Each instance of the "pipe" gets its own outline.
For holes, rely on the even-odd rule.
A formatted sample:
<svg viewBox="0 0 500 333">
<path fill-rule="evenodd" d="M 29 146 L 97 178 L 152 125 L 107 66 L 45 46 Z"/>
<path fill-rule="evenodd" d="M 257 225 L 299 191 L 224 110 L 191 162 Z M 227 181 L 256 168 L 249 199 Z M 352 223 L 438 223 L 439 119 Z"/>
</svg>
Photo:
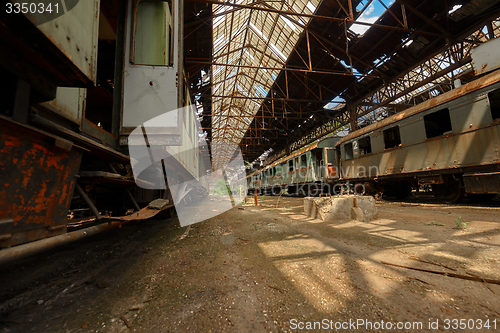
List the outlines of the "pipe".
<svg viewBox="0 0 500 333">
<path fill-rule="evenodd" d="M 101 219 L 101 215 L 99 213 L 97 209 L 90 199 L 79 185 L 77 182 L 76 186 L 76 190 L 79 195 L 85 202 L 88 206 L 95 217 L 99 220 Z"/>
<path fill-rule="evenodd" d="M 137 203 L 135 199 L 132 194 L 128 188 L 125 189 L 125 190 L 129 198 L 134 206 L 134 208 L 137 210 L 135 211 L 140 211 L 141 209 Z"/>
<path fill-rule="evenodd" d="M 0 265 L 16 260 L 21 259 L 40 252 L 44 251 L 82 239 L 105 231 L 113 229 L 122 225 L 125 222 L 113 222 L 109 223 L 107 222 L 98 225 L 75 231 L 44 239 L 0 250 Z"/>
</svg>

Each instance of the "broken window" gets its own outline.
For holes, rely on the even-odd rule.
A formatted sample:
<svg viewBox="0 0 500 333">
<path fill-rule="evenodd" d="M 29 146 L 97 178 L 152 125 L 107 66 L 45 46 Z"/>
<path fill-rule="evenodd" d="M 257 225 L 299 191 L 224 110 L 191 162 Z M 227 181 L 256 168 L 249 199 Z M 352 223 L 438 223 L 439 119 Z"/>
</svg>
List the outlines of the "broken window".
<svg viewBox="0 0 500 333">
<path fill-rule="evenodd" d="M 396 147 L 401 144 L 400 131 L 398 125 L 383 131 L 385 149 Z"/>
<path fill-rule="evenodd" d="M 448 107 L 424 116 L 424 122 L 426 134 L 426 138 L 431 138 L 441 136 L 448 132 L 452 130 L 450 115 Z"/>
<path fill-rule="evenodd" d="M 319 165 L 321 165 L 323 162 L 323 151 L 317 151 L 315 157 L 316 155 L 316 159 Z"/>
<path fill-rule="evenodd" d="M 294 171 L 293 160 L 293 159 L 289 161 L 289 172 L 290 172 Z"/>
<path fill-rule="evenodd" d="M 498 119 L 500 119 L 500 88 L 489 93 L 488 92 L 488 96 L 490 107 L 492 118 L 493 120 Z"/>
<path fill-rule="evenodd" d="M 301 157 L 301 167 L 306 167 L 307 165 L 307 161 L 306 154 L 303 154 Z"/>
<path fill-rule="evenodd" d="M 174 41 L 172 37 L 173 17 L 172 6 L 171 1 L 138 1 L 136 11 L 136 22 L 133 43 L 133 52 L 131 58 L 131 62 L 135 64 L 144 65 L 170 66 L 173 62 L 173 49 L 172 45 Z"/>
<path fill-rule="evenodd" d="M 345 159 L 349 159 L 353 158 L 353 146 L 352 142 L 344 145 L 344 151 Z"/>
<path fill-rule="evenodd" d="M 359 147 L 360 151 L 360 155 L 369 154 L 372 152 L 371 143 L 370 137 L 368 136 L 358 140 Z"/>
</svg>

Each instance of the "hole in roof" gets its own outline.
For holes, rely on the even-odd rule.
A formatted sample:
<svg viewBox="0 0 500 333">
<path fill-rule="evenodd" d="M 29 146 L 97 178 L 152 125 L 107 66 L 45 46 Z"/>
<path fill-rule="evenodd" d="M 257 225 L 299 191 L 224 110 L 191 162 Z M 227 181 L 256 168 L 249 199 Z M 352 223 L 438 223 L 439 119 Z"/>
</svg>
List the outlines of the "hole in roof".
<svg viewBox="0 0 500 333">
<path fill-rule="evenodd" d="M 462 5 L 460 4 L 458 5 L 454 5 L 452 9 L 447 13 L 450 14 L 451 14 L 462 7 Z"/>
<path fill-rule="evenodd" d="M 380 17 L 386 11 L 383 5 L 377 1 L 373 1 L 368 7 L 355 21 L 356 22 L 370 23 L 371 24 L 375 23 Z M 365 33 L 370 27 L 370 26 L 353 23 L 349 30 L 361 36 L 365 34 Z M 381 0 L 388 9 L 394 2 L 394 0 Z M 358 4 L 357 9 L 359 12 L 366 5 L 367 1 L 365 0 Z"/>
</svg>

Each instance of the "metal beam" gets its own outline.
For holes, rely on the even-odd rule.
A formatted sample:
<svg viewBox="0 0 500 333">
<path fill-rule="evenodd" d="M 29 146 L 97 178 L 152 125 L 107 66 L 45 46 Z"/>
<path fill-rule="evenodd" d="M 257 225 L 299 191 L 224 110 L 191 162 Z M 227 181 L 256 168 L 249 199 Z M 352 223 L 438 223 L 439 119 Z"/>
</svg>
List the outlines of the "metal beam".
<svg viewBox="0 0 500 333">
<path fill-rule="evenodd" d="M 263 11 L 267 12 L 276 13 L 282 15 L 288 15 L 301 17 L 305 17 L 315 19 L 347 23 L 353 24 L 354 23 L 367 26 L 399 31 L 411 33 L 416 32 L 423 35 L 439 36 L 443 35 L 435 33 L 426 31 L 415 30 L 390 26 L 362 22 L 358 22 L 348 18 L 344 19 L 340 18 L 311 14 L 299 13 L 288 11 L 284 11 L 270 8 L 260 7 L 253 6 L 213 0 L 186 0 L 189 1 L 214 4 L 223 6 L 227 6 L 236 8 L 240 8 Z"/>
<path fill-rule="evenodd" d="M 234 64 L 230 64 L 220 63 L 209 61 L 202 61 L 190 58 L 186 58 L 186 63 L 193 63 L 210 65 L 219 66 L 233 67 L 244 68 L 272 70 L 284 71 L 297 72 L 310 73 L 332 75 L 352 76 L 357 77 L 363 77 L 380 78 L 379 76 L 373 75 L 369 75 L 361 73 L 354 73 L 335 71 L 331 71 L 324 69 L 317 70 L 312 70 L 305 68 L 299 68 L 277 67 L 257 66 Z"/>
</svg>

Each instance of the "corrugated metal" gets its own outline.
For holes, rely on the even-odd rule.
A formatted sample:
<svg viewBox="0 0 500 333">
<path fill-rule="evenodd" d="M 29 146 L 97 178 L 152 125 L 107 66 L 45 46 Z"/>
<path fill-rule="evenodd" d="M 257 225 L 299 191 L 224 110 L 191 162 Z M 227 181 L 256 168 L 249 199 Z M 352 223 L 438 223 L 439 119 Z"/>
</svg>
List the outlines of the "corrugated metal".
<svg viewBox="0 0 500 333">
<path fill-rule="evenodd" d="M 498 0 L 471 0 L 466 4 L 451 14 L 450 13 L 450 18 L 455 21 L 460 21 L 468 17 L 476 15 L 481 12 L 490 7 L 491 7 L 500 1 Z"/>
</svg>

